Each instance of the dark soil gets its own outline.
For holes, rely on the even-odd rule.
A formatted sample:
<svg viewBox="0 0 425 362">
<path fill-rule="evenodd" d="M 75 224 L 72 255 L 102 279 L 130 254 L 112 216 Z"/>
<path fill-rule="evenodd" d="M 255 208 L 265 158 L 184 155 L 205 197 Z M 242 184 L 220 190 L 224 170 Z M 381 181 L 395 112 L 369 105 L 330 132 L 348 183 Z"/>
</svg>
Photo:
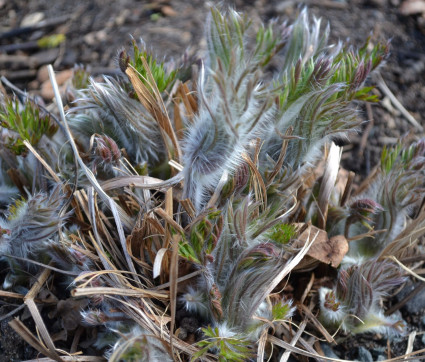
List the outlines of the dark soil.
<svg viewBox="0 0 425 362">
<path fill-rule="evenodd" d="M 160 57 L 179 58 L 185 50 L 190 54 L 196 49 L 204 49 L 202 36 L 208 5 L 202 0 L 139 1 L 135 0 L 106 1 L 100 0 L 71 1 L 63 0 L 47 1 L 43 0 L 0 0 L 0 73 L 18 86 L 37 94 L 43 80 L 40 69 L 44 64 L 53 63 L 56 70 L 70 69 L 76 64 L 90 65 L 93 74 L 117 72 L 116 53 L 123 47 L 131 48 L 131 35 L 136 39 L 142 38 Z M 373 42 L 391 40 L 391 54 L 387 62 L 379 71 L 393 94 L 419 123 L 425 125 L 425 28 L 422 14 L 406 16 L 400 12 L 401 0 L 312 0 L 303 2 L 274 0 L 236 0 L 231 2 L 237 9 L 246 13 L 255 21 L 260 19 L 265 21 L 275 17 L 294 18 L 303 5 L 307 5 L 313 15 L 320 17 L 331 25 L 331 38 L 336 41 L 349 39 L 353 45 L 360 46 L 370 34 Z M 365 137 L 362 133 L 352 137 L 352 143 L 344 148 L 344 167 L 357 173 L 359 178 L 364 177 L 376 164 L 383 146 L 396 143 L 403 136 L 418 138 L 422 135 L 385 96 L 380 87 L 375 90 L 381 96 L 382 102 L 372 106 L 369 112 L 359 105 L 359 117 L 364 120 Z M 0 325 L 0 361 L 24 360 L 35 356 L 22 340 L 2 321 Z M 58 48 L 48 50 L 32 49 L 5 52 L 4 46 L 37 40 L 44 35 L 62 33 L 66 35 L 66 41 Z M 6 38 L 6 33 L 22 26 L 22 19 L 39 12 L 44 20 L 51 20 L 66 15 L 68 19 L 49 27 Z M 339 349 L 340 357 L 357 358 L 353 353 L 353 348 L 363 344 L 367 349 L 378 345 L 386 347 L 386 340 L 375 337 L 365 340 L 361 338 L 347 340 Z M 404 354 L 407 343 L 393 342 L 390 347 L 393 355 Z M 411 316 L 411 327 L 422 331 L 425 327 L 419 323 L 420 316 Z M 1 305 L 0 314 L 5 314 L 15 308 Z M 424 348 L 419 335 L 415 343 L 415 348 Z"/>
</svg>

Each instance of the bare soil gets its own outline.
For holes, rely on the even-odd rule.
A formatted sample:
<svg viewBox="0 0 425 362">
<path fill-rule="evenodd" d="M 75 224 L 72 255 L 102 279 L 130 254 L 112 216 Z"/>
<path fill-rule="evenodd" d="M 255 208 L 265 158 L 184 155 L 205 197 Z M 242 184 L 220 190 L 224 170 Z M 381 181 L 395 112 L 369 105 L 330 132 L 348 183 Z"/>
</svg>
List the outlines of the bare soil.
<svg viewBox="0 0 425 362">
<path fill-rule="evenodd" d="M 37 94 L 43 81 L 40 69 L 44 64 L 53 63 L 56 70 L 70 69 L 76 64 L 83 64 L 90 67 L 93 74 L 117 72 L 116 54 L 122 47 L 131 48 L 131 36 L 137 39 L 142 38 L 147 45 L 152 47 L 158 56 L 177 59 L 186 51 L 190 54 L 204 47 L 203 32 L 208 4 L 202 0 L 171 0 L 165 1 L 121 0 L 117 1 L 87 0 L 72 1 L 62 0 L 49 1 L 41 0 L 0 0 L 0 73 L 19 87 Z M 360 46 L 370 34 L 373 42 L 391 40 L 391 54 L 387 62 L 379 71 L 384 81 L 400 103 L 421 125 L 425 125 L 425 28 L 422 14 L 403 15 L 401 9 L 405 2 L 400 0 L 312 0 L 303 2 L 274 0 L 236 0 L 229 3 L 250 16 L 254 21 L 261 20 L 265 21 L 277 17 L 290 19 L 295 17 L 302 6 L 307 5 L 314 16 L 320 17 L 331 25 L 331 38 L 336 41 L 349 39 L 354 46 Z M 352 138 L 352 143 L 344 148 L 344 167 L 355 172 L 359 179 L 367 175 L 377 162 L 383 146 L 394 144 L 402 137 L 418 138 L 423 136 L 421 131 L 413 126 L 384 92 L 382 87 L 377 87 L 376 91 L 381 97 L 381 102 L 368 109 L 359 104 L 359 117 L 365 121 L 362 132 Z M 0 361 L 24 360 L 37 356 L 7 325 L 8 318 L 0 323 Z M 57 48 L 44 50 L 36 48 L 7 51 L 5 46 L 35 41 L 44 35 L 63 33 L 67 39 Z M 353 347 L 360 345 L 370 348 L 378 346 L 387 348 L 386 339 L 370 336 L 345 341 L 338 349 L 341 358 L 356 358 Z M 37 13 L 44 20 L 62 20 L 52 26 L 8 36 L 8 32 L 23 26 L 22 22 Z M 413 330 L 424 331 L 424 326 L 420 324 L 420 316 L 403 315 L 409 321 Z M 391 352 L 397 355 L 405 352 L 406 343 L 394 341 L 391 345 Z M 16 307 L 1 303 L 0 314 L 4 315 Z M 416 337 L 415 348 L 424 348 L 420 337 Z M 376 84 L 377 77 L 370 81 Z"/>
</svg>

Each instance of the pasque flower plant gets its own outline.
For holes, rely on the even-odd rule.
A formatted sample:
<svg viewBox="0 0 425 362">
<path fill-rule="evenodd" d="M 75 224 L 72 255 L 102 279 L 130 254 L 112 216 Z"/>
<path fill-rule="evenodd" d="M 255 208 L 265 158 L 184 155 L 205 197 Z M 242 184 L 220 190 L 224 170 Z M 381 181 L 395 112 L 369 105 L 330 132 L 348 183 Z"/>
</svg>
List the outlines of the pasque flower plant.
<svg viewBox="0 0 425 362">
<path fill-rule="evenodd" d="M 384 149 L 381 163 L 357 194 L 335 191 L 340 149 L 331 143 L 357 132 L 361 123 L 356 104 L 378 100 L 371 86 L 365 85 L 368 76 L 388 57 L 388 44 L 372 44 L 369 38 L 359 50 L 342 43 L 328 44 L 329 28 L 303 10 L 293 24 L 274 22 L 254 26 L 248 18 L 234 11 L 212 8 L 206 26 L 206 55 L 200 59 L 185 57 L 175 63 L 158 62 L 150 51 L 133 41 L 133 51 L 121 50 L 118 56 L 122 77 L 88 78 L 81 68 L 76 71 L 73 84 L 67 89 L 67 114 L 63 112 L 61 97 L 55 94 L 61 117 L 56 128 L 50 117 L 40 118 L 36 103 L 23 113 L 6 98 L 1 112 L 2 128 L 1 149 L 15 154 L 11 162 L 2 151 L 2 182 L 16 192 L 25 190 L 32 175 L 37 175 L 42 158 L 47 172 L 32 185 L 29 193 L 8 203 L 4 217 L 0 221 L 0 252 L 16 275 L 17 267 L 35 275 L 42 267 L 30 268 L 30 258 L 75 276 L 71 281 L 72 292 L 59 298 L 85 298 L 80 327 L 98 330 L 96 346 L 112 360 L 171 360 L 178 355 L 191 359 L 240 361 L 271 356 L 278 348 L 296 348 L 284 341 L 293 333 L 288 324 L 305 317 L 306 299 L 319 312 L 322 324 L 331 331 L 342 327 L 343 333 L 403 333 L 403 321 L 384 314 L 381 301 L 407 278 L 393 260 L 407 255 L 422 232 L 425 219 L 420 197 L 423 186 L 424 141 Z M 304 292 L 296 289 L 297 274 L 310 272 L 319 266 L 335 279 L 324 278 Z M 24 131 L 19 122 L 31 125 L 41 123 L 46 135 Z M 17 278 L 5 286 L 12 288 L 25 283 Z M 310 344 L 307 351 L 298 348 L 296 352 L 315 356 Z M 56 141 L 65 136 L 71 146 Z M 44 157 L 49 146 L 54 157 Z M 301 328 L 314 328 L 304 320 Z M 318 166 L 325 157 L 324 173 Z M 64 287 L 52 287 L 58 294 Z M 265 347 L 272 342 L 277 349 Z"/>
</svg>

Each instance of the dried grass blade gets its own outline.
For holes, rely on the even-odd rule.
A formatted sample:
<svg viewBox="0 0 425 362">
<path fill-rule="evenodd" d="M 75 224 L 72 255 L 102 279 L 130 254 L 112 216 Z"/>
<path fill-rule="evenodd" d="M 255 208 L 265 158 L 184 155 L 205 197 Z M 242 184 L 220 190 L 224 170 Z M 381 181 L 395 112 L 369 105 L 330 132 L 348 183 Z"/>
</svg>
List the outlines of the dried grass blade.
<svg viewBox="0 0 425 362">
<path fill-rule="evenodd" d="M 336 146 L 334 142 L 332 142 L 329 151 L 327 159 L 326 158 L 325 169 L 323 175 L 318 197 L 318 206 L 320 211 L 318 214 L 318 228 L 324 229 L 326 225 L 328 210 L 329 199 L 332 191 L 334 189 L 337 176 L 340 165 L 341 155 L 341 147 Z"/>
<path fill-rule="evenodd" d="M 185 95 L 189 101 L 190 103 L 191 108 L 194 114 L 198 113 L 198 104 L 197 100 L 194 96 L 195 93 L 191 92 L 188 87 L 187 82 L 183 84 L 183 88 Z M 197 88 L 192 88 L 195 89 Z"/>
<path fill-rule="evenodd" d="M 137 290 L 122 288 L 98 287 L 92 287 L 90 288 L 76 288 L 71 291 L 72 297 L 77 297 L 97 295 L 116 295 L 134 297 L 150 298 L 167 299 L 170 297 L 166 292 L 161 293 L 156 291 L 145 289 L 137 289 Z"/>
<path fill-rule="evenodd" d="M 175 234 L 172 239 L 172 251 L 170 267 L 170 309 L 171 315 L 170 338 L 170 345 L 174 356 L 173 347 L 173 342 L 175 323 L 176 312 L 177 296 L 177 290 L 178 282 L 177 284 L 178 274 L 178 256 L 180 236 Z"/>
<path fill-rule="evenodd" d="M 25 296 L 25 295 L 13 292 L 11 292 L 0 290 L 0 297 L 11 298 L 23 299 Z"/>
<path fill-rule="evenodd" d="M 197 104 L 193 97 L 192 95 L 191 97 L 190 91 L 186 84 L 182 83 L 179 88 L 178 91 L 179 96 L 180 96 L 185 108 L 187 112 L 187 116 L 191 122 L 193 118 L 197 112 Z"/>
<path fill-rule="evenodd" d="M 420 276 L 412 270 L 399 261 L 395 256 L 388 256 L 384 258 L 390 259 L 397 263 L 400 267 L 408 273 L 413 276 L 417 279 L 423 282 L 425 282 L 425 278 L 424 278 Z"/>
<path fill-rule="evenodd" d="M 299 326 L 298 330 L 296 334 L 293 338 L 290 343 L 293 346 L 295 346 L 300 338 L 307 324 L 307 322 L 308 321 L 304 320 L 303 321 Z M 289 359 L 291 352 L 292 351 L 286 351 L 282 356 L 279 362 L 287 362 L 288 358 Z"/>
<path fill-rule="evenodd" d="M 131 274 L 133 273 L 128 271 L 114 270 L 101 270 L 97 271 L 91 272 L 86 272 L 78 275 L 74 280 L 74 283 L 81 281 L 90 277 L 88 281 L 80 286 L 81 287 L 88 285 L 89 282 L 95 278 L 101 275 L 110 274 L 118 275 L 127 274 Z"/>
<path fill-rule="evenodd" d="M 165 193 L 168 188 L 173 186 L 183 180 L 183 174 L 177 174 L 177 175 L 165 181 L 151 177 L 147 176 L 125 176 L 113 178 L 103 182 L 101 182 L 101 186 L 104 191 L 107 191 L 123 187 L 136 187 L 144 189 L 151 189 L 158 190 Z"/>
<path fill-rule="evenodd" d="M 409 335 L 408 340 L 406 351 L 406 355 L 412 352 L 413 351 L 413 347 L 414 341 L 416 337 L 417 332 L 416 331 L 412 331 Z"/>
<path fill-rule="evenodd" d="M 38 153 L 27 140 L 22 141 L 25 145 L 31 152 L 46 169 L 48 172 L 57 183 L 62 183 L 62 182 L 55 172 L 51 169 L 51 168 L 47 163 Z"/>
<path fill-rule="evenodd" d="M 178 105 L 177 101 L 174 101 L 173 109 L 174 119 L 174 125 L 176 130 L 176 134 L 179 140 L 181 140 L 184 136 L 184 126 L 182 118 L 180 112 L 179 103 Z"/>
<path fill-rule="evenodd" d="M 218 201 L 222 191 L 228 180 L 228 172 L 225 170 L 222 175 L 219 181 L 213 194 L 207 204 L 206 208 L 210 208 L 214 207 L 217 202 Z"/>
<path fill-rule="evenodd" d="M 376 75 L 378 82 L 378 86 L 391 101 L 393 104 L 403 115 L 410 123 L 420 131 L 423 132 L 423 128 L 418 122 L 406 109 L 397 98 L 391 91 L 387 85 L 379 72 Z"/>
<path fill-rule="evenodd" d="M 353 183 L 355 175 L 355 173 L 351 171 L 350 171 L 348 175 L 347 181 L 346 184 L 342 197 L 341 196 L 340 206 L 345 206 L 346 203 L 351 195 L 351 194 L 353 187 Z"/>
<path fill-rule="evenodd" d="M 196 271 L 191 273 L 184 276 L 178 278 L 177 281 L 179 283 L 199 275 L 203 272 L 202 270 L 198 270 Z M 163 284 L 153 288 L 153 289 L 158 290 L 168 288 L 170 287 L 170 282 L 168 282 Z"/>
<path fill-rule="evenodd" d="M 268 341 L 269 341 L 277 346 L 281 347 L 290 351 L 294 353 L 302 355 L 308 357 L 314 358 L 320 361 L 324 360 L 328 361 L 341 362 L 353 362 L 355 361 L 326 357 L 327 356 L 322 356 L 316 353 L 309 352 L 300 348 L 293 346 L 290 344 L 271 335 L 268 335 Z M 384 360 L 381 362 L 389 362 L 408 361 L 412 361 L 420 357 L 416 355 L 425 353 L 425 349 L 422 349 L 402 356 Z"/>
<path fill-rule="evenodd" d="M 141 102 L 157 122 L 163 135 L 164 144 L 167 148 L 168 155 L 170 159 L 173 159 L 172 154 L 168 147 L 168 139 L 170 140 L 177 154 L 177 161 L 181 162 L 181 150 L 175 133 L 173 129 L 158 89 L 148 64 L 145 58 L 141 56 L 141 59 L 147 75 L 149 79 L 144 79 L 149 85 L 152 91 L 152 94 L 144 83 L 140 80 L 139 76 L 140 74 L 131 65 L 126 68 L 125 72 L 133 86 Z"/>
<path fill-rule="evenodd" d="M 267 328 L 263 330 L 258 341 L 257 356 L 257 362 L 264 362 L 265 348 L 267 340 L 268 333 L 268 329 Z"/>
<path fill-rule="evenodd" d="M 60 356 L 56 353 L 56 348 L 46 327 L 34 300 L 40 289 L 44 284 L 47 280 L 49 276 L 51 271 L 48 269 L 44 269 L 41 273 L 32 287 L 24 298 L 24 303 L 27 305 L 36 325 L 41 334 L 42 339 L 46 344 L 50 352 L 49 355 L 53 356 L 56 361 L 61 361 Z"/>
<path fill-rule="evenodd" d="M 190 199 L 187 198 L 187 199 L 180 200 L 179 202 L 182 206 L 186 212 L 189 216 L 192 219 L 196 217 L 196 211 L 194 206 Z"/>
<path fill-rule="evenodd" d="M 307 297 L 307 296 L 311 289 L 315 280 L 315 275 L 316 274 L 312 273 L 310 279 L 310 280 L 307 285 L 300 299 L 300 303 L 303 304 L 304 304 L 304 302 Z"/>
<path fill-rule="evenodd" d="M 90 187 L 88 191 L 88 209 L 94 234 L 93 246 L 94 246 L 101 261 L 105 269 L 115 269 L 114 265 L 110 261 L 105 254 L 103 246 L 101 242 L 97 227 L 97 223 L 95 211 L 95 205 L 93 187 Z"/>
<path fill-rule="evenodd" d="M 38 153 L 27 140 L 22 141 L 25 145 L 37 159 L 44 167 L 51 176 L 58 184 L 62 184 L 63 182 L 62 181 L 47 163 Z M 65 184 L 64 183 L 63 188 L 70 195 L 72 195 L 72 191 L 69 185 Z M 78 210 L 79 210 L 78 206 L 76 202 L 73 198 L 71 198 L 71 202 L 72 206 Z"/>
<path fill-rule="evenodd" d="M 325 338 L 328 343 L 331 343 L 336 344 L 336 342 L 333 338 L 329 333 L 319 321 L 316 316 L 313 315 L 313 314 L 308 307 L 300 303 L 299 307 L 305 314 L 313 323 L 316 327 L 322 334 Z"/>
<path fill-rule="evenodd" d="M 34 335 L 19 319 L 15 318 L 15 319 L 9 322 L 10 327 L 30 345 L 35 349 L 44 355 L 50 357 L 47 361 L 64 361 L 59 357 L 58 359 L 56 353 L 54 354 L 43 345 Z"/>
<path fill-rule="evenodd" d="M 179 233 L 184 233 L 184 229 L 174 220 L 173 219 L 165 210 L 159 207 L 157 208 L 155 208 L 154 211 L 157 215 L 161 217 L 171 226 Z"/>
<path fill-rule="evenodd" d="M 11 311 L 6 314 L 2 314 L 0 318 L 0 322 L 7 319 L 11 317 L 18 312 L 26 307 L 26 305 L 24 304 L 22 304 L 15 308 Z"/>
</svg>

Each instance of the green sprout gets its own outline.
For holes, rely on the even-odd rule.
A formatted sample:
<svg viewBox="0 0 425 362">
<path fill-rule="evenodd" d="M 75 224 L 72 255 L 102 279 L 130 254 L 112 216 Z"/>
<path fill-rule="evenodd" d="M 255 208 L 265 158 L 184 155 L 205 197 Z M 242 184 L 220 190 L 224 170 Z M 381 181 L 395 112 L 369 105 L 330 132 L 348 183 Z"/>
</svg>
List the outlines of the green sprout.
<svg viewBox="0 0 425 362">
<path fill-rule="evenodd" d="M 15 155 L 25 155 L 27 149 L 23 140 L 27 140 L 31 145 L 36 146 L 43 136 L 52 137 L 58 129 L 58 127 L 51 119 L 49 115 L 41 116 L 39 108 L 28 101 L 26 103 L 21 111 L 18 100 L 7 100 L 3 109 L 0 110 L 0 126 L 9 130 L 11 134 L 8 138 L 6 145 Z"/>
<path fill-rule="evenodd" d="M 294 225 L 290 224 L 280 223 L 282 224 L 275 225 L 270 231 L 266 233 L 266 236 L 276 243 L 278 244 L 285 245 L 289 243 L 293 237 L 295 237 L 297 233 L 297 229 Z"/>
<path fill-rule="evenodd" d="M 147 85 L 149 90 L 148 80 L 149 78 L 147 69 L 144 67 L 142 59 L 143 57 L 145 59 L 148 65 L 150 71 L 155 81 L 156 86 L 161 93 L 170 87 L 174 83 L 177 74 L 177 70 L 168 70 L 164 63 L 157 61 L 151 53 L 144 49 L 140 49 L 133 39 L 133 51 L 134 53 L 132 57 L 128 57 L 124 50 L 119 57 L 125 58 L 128 63 L 136 69 L 140 76 L 141 81 Z"/>
<path fill-rule="evenodd" d="M 208 326 L 207 328 L 203 328 L 202 330 L 206 338 L 197 343 L 197 344 L 201 349 L 193 355 L 191 361 L 194 361 L 198 358 L 200 358 L 210 351 L 217 351 L 218 360 L 221 362 L 229 361 L 242 362 L 253 356 L 252 349 L 250 348 L 251 342 L 246 338 L 231 331 L 224 326 L 221 328 Z"/>
</svg>

